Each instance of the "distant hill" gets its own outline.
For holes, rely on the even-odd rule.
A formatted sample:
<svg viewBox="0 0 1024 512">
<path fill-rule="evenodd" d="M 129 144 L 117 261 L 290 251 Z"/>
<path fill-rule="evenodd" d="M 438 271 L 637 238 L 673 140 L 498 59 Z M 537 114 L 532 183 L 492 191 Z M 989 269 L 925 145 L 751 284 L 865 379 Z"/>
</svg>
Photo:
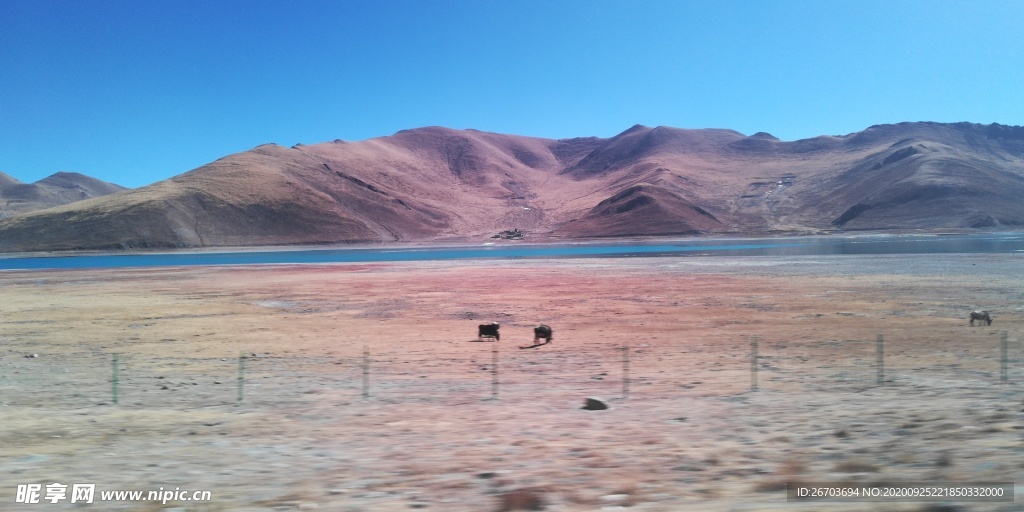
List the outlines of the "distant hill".
<svg viewBox="0 0 1024 512">
<path fill-rule="evenodd" d="M 126 188 L 77 173 L 59 172 L 34 183 L 26 184 L 0 171 L 0 218 L 2 218 L 111 194 L 125 190 Z"/>
<path fill-rule="evenodd" d="M 519 228 L 531 240 L 712 234 L 791 234 L 870 230 L 1017 228 L 1024 226 L 1024 126 L 924 123 L 873 126 L 853 134 L 784 142 L 763 131 L 749 137 L 731 130 L 634 126 L 611 138 L 588 137 L 558 140 L 433 127 L 405 130 L 390 136 L 355 142 L 336 141 L 288 148 L 270 144 L 232 155 L 167 180 L 144 187 L 0 220 L 0 251 L 172 247 L 193 247 L 405 241 L 478 241 L 504 230 Z"/>
</svg>

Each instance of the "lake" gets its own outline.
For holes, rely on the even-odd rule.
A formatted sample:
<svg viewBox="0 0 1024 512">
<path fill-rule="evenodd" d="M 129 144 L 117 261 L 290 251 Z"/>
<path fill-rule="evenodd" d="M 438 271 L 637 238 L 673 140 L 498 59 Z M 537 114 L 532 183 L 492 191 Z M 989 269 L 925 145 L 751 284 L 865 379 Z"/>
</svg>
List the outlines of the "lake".
<svg viewBox="0 0 1024 512">
<path fill-rule="evenodd" d="M 552 244 L 534 244 L 500 241 L 485 245 L 450 247 L 421 247 L 341 248 L 222 251 L 210 252 L 194 251 L 149 253 L 52 255 L 27 257 L 14 254 L 0 256 L 0 270 L 107 268 L 224 265 L 302 264 L 477 259 L 516 259 L 541 258 L 703 256 L 760 256 L 983 253 L 1024 253 L 1024 233 L 987 233 L 963 235 L 878 235 L 721 239 L 688 239 L 667 241 Z"/>
</svg>

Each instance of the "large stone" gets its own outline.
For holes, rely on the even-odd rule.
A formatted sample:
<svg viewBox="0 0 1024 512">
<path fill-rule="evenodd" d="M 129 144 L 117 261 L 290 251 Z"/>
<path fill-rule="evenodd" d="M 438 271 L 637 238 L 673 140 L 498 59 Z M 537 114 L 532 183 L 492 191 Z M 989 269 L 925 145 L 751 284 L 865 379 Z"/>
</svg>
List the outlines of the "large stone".
<svg viewBox="0 0 1024 512">
<path fill-rule="evenodd" d="M 499 512 L 528 511 L 536 511 L 545 510 L 546 506 L 545 500 L 543 495 L 536 491 L 528 489 L 521 489 L 504 493 L 499 496 Z"/>
<path fill-rule="evenodd" d="M 588 410 L 606 410 L 609 408 L 606 402 L 599 398 L 589 397 L 585 399 L 584 405 L 581 409 Z"/>
</svg>

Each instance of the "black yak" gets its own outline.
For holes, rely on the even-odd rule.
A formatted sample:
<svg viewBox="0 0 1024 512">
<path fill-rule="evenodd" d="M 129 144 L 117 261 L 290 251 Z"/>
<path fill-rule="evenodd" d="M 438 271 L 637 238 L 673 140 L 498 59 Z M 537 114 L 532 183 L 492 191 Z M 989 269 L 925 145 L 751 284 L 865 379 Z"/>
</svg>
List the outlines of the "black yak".
<svg viewBox="0 0 1024 512">
<path fill-rule="evenodd" d="M 553 336 L 553 332 L 550 326 L 541 324 L 534 328 L 535 337 L 533 342 L 535 345 L 538 344 L 540 339 L 544 339 L 546 343 L 551 343 Z"/>
<path fill-rule="evenodd" d="M 492 322 L 489 324 L 483 324 L 479 325 L 478 335 L 478 339 L 482 340 L 483 338 L 488 337 L 488 338 L 493 337 L 496 341 L 500 341 L 499 327 L 500 327 L 498 322 Z"/>
<path fill-rule="evenodd" d="M 991 317 L 988 311 L 974 311 L 970 313 L 970 320 L 969 325 L 973 327 L 975 321 L 983 322 L 987 325 L 991 325 L 992 321 Z"/>
</svg>

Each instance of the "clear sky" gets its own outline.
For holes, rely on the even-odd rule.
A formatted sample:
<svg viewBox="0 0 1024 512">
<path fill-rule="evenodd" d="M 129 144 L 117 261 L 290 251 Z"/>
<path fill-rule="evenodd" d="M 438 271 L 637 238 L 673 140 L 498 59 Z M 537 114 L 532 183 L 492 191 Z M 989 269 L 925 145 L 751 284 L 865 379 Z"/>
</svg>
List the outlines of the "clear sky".
<svg viewBox="0 0 1024 512">
<path fill-rule="evenodd" d="M 1024 125 L 1024 1 L 776 0 L 471 1 L 413 0 L 0 0 L 0 170 L 28 183 L 60 171 L 75 171 L 134 188 L 170 177 L 226 155 L 269 142 L 287 146 L 339 139 L 362 140 L 428 124 L 554 138 L 585 136 L 611 137 L 637 123 L 688 128 L 730 128 L 749 135 L 763 130 L 785 140 L 852 133 L 874 124 L 908 121 L 968 122 Z"/>
</svg>

